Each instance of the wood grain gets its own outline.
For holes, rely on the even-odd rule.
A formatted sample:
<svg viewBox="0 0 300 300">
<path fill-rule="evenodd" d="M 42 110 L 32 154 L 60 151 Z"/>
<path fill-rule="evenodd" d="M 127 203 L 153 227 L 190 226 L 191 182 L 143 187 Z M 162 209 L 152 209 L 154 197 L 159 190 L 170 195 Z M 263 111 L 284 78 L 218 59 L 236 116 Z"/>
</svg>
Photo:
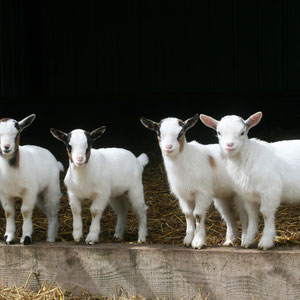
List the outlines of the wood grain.
<svg viewBox="0 0 300 300">
<path fill-rule="evenodd" d="M 22 285 L 28 280 L 28 287 L 37 290 L 42 282 L 57 283 L 65 288 L 70 288 L 75 286 L 79 293 L 81 287 L 94 295 L 111 296 L 116 290 L 128 292 L 132 295 L 138 294 L 150 299 L 157 297 L 168 299 L 190 299 L 194 296 L 204 296 L 210 295 L 208 299 L 228 299 L 232 300 L 253 299 L 300 299 L 300 248 L 279 248 L 269 251 L 249 250 L 234 248 L 209 248 L 198 251 L 177 246 L 161 245 L 100 244 L 89 246 L 71 243 L 39 243 L 28 246 L 0 244 L 0 282 L 5 286 Z"/>
</svg>

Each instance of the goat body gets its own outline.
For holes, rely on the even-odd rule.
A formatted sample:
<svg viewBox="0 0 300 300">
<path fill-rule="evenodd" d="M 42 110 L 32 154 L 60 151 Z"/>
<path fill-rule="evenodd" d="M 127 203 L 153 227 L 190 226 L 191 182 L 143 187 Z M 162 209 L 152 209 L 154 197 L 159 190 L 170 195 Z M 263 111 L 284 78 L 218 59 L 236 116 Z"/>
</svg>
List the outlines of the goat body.
<svg viewBox="0 0 300 300">
<path fill-rule="evenodd" d="M 59 172 L 63 170 L 63 167 L 48 150 L 37 146 L 26 145 L 26 146 L 13 145 L 6 136 L 7 129 L 11 128 L 15 126 L 16 121 L 10 119 L 9 124 L 0 124 L 1 130 L 0 180 L 0 194 L 1 202 L 6 214 L 6 225 L 5 240 L 7 244 L 11 243 L 14 239 L 15 229 L 15 221 L 14 223 L 15 209 L 14 204 L 15 198 L 22 198 L 21 210 L 23 218 L 23 222 L 21 243 L 26 244 L 30 244 L 32 240 L 31 236 L 33 231 L 32 220 L 32 213 L 35 205 L 42 209 L 46 215 L 48 220 L 48 224 L 47 241 L 54 242 L 57 237 L 58 225 L 57 213 L 58 213 L 61 194 L 60 189 Z M 12 164 L 12 158 L 17 158 L 17 164 Z M 20 131 L 14 131 L 17 137 Z M 31 122 L 35 119 L 32 114 Z M 5 145 L 1 142 L 5 140 Z"/>
<path fill-rule="evenodd" d="M 64 141 L 69 152 L 69 167 L 64 181 L 68 191 L 68 195 L 73 217 L 73 238 L 77 243 L 82 237 L 81 202 L 86 199 L 92 200 L 91 209 L 92 220 L 89 232 L 85 240 L 87 244 L 93 244 L 99 241 L 100 225 L 100 220 L 103 213 L 109 203 L 117 215 L 117 223 L 114 237 L 118 239 L 123 239 L 126 227 L 128 211 L 128 201 L 124 198 L 124 194 L 128 192 L 128 199 L 138 217 L 139 225 L 139 233 L 138 242 L 145 242 L 147 233 L 147 220 L 146 213 L 147 207 L 144 201 L 144 197 L 142 179 L 142 175 L 144 167 L 148 162 L 148 158 L 146 154 L 142 154 L 137 158 L 130 151 L 120 148 L 111 148 L 93 149 L 91 148 L 93 140 L 97 138 L 105 131 L 104 127 L 96 133 L 91 133 L 78 129 L 66 134 L 55 129 L 51 129 L 52 134 L 60 140 Z"/>
<path fill-rule="evenodd" d="M 256 113 L 245 121 L 241 118 L 237 116 L 227 116 L 218 121 L 210 117 L 204 115 L 201 120 L 208 126 L 216 129 L 219 137 L 219 141 L 227 166 L 227 170 L 235 184 L 243 195 L 243 197 L 248 215 L 249 223 L 246 236 L 243 242 L 243 246 L 247 248 L 252 244 L 258 230 L 258 206 L 260 206 L 260 211 L 263 215 L 265 224 L 262 237 L 259 242 L 258 246 L 265 250 L 274 246 L 275 228 L 275 213 L 280 203 L 290 203 L 294 204 L 300 202 L 300 187 L 299 183 L 300 173 L 300 140 L 278 141 L 280 142 L 269 143 L 255 138 L 249 139 L 246 133 L 261 120 L 262 113 Z"/>
<path fill-rule="evenodd" d="M 162 154 L 171 192 L 178 198 L 180 207 L 186 218 L 187 227 L 184 242 L 186 246 L 192 245 L 193 248 L 199 249 L 205 245 L 205 228 L 204 223 L 207 210 L 213 201 L 227 224 L 227 231 L 225 245 L 229 245 L 235 241 L 237 231 L 233 214 L 234 210 L 233 205 L 235 201 L 242 212 L 242 207 L 237 195 L 233 187 L 233 183 L 227 173 L 225 165 L 221 158 L 221 152 L 218 145 L 203 145 L 194 141 L 187 144 L 184 133 L 187 129 L 195 125 L 199 116 L 196 116 L 184 122 L 175 118 L 167 118 L 158 123 L 142 118 L 141 120 L 145 127 L 157 132 Z M 243 218 L 244 228 L 246 220 Z"/>
</svg>

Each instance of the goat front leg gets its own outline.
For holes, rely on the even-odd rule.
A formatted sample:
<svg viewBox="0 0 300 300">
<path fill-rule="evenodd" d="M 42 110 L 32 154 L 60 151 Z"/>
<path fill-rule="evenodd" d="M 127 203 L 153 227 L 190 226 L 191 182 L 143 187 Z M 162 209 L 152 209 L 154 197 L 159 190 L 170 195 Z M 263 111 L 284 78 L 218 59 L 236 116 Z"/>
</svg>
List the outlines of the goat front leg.
<svg viewBox="0 0 300 300">
<path fill-rule="evenodd" d="M 244 203 L 246 211 L 247 211 L 248 219 L 248 225 L 246 234 L 243 240 L 242 241 L 241 246 L 245 248 L 249 248 L 253 245 L 254 239 L 257 234 L 258 230 L 258 207 L 257 203 L 248 201 L 245 201 Z"/>
<path fill-rule="evenodd" d="M 274 222 L 275 217 L 275 213 L 280 203 L 280 198 L 274 195 L 272 198 L 263 198 L 261 199 L 261 203 L 260 212 L 262 213 L 264 220 L 264 225 L 263 234 L 259 242 L 258 246 L 260 249 L 267 250 L 273 247 L 274 247 L 274 239 L 276 234 L 275 221 Z M 272 201 L 269 200 L 271 199 Z"/>
<path fill-rule="evenodd" d="M 22 234 L 22 236 L 20 242 L 21 243 L 25 245 L 28 245 L 32 243 L 32 235 L 33 229 L 32 218 L 33 210 L 35 205 L 36 199 L 36 194 L 34 193 L 26 193 L 26 197 L 25 195 L 22 200 L 21 211 L 23 219 Z"/>
<path fill-rule="evenodd" d="M 195 204 L 195 208 L 193 214 L 196 221 L 196 227 L 194 237 L 192 243 L 192 247 L 195 249 L 200 249 L 204 246 L 206 245 L 206 239 L 205 222 L 206 214 L 207 210 L 212 202 L 212 197 L 209 197 L 205 195 L 198 195 L 196 198 Z"/>
<path fill-rule="evenodd" d="M 234 211 L 233 202 L 231 197 L 227 197 L 229 198 L 215 198 L 214 200 L 214 204 L 216 208 L 220 213 L 221 216 L 224 220 L 226 224 L 226 239 L 224 243 L 222 244 L 225 246 L 233 245 L 236 239 L 237 233 L 237 228 L 234 216 Z"/>
<path fill-rule="evenodd" d="M 90 227 L 89 232 L 85 240 L 86 244 L 94 244 L 98 242 L 99 241 L 100 227 L 100 220 L 103 213 L 108 204 L 109 198 L 107 197 L 103 197 L 103 195 L 101 195 L 101 200 L 99 195 L 94 199 L 90 208 L 92 219 Z"/>
<path fill-rule="evenodd" d="M 81 203 L 80 199 L 73 194 L 73 193 L 69 191 L 68 194 L 69 199 L 69 203 L 71 208 L 73 219 L 73 230 L 72 234 L 75 242 L 79 242 L 81 239 L 83 234 L 82 229 L 83 225 L 82 227 L 81 208 Z"/>
<path fill-rule="evenodd" d="M 245 204 L 243 200 L 240 196 L 241 195 L 235 195 L 234 200 L 236 208 L 238 212 L 242 229 L 241 240 L 241 245 L 243 245 L 247 233 L 248 223 L 248 217 L 247 212 L 245 208 Z"/>
<path fill-rule="evenodd" d="M 194 200 L 188 201 L 185 200 L 181 198 L 179 198 L 179 204 L 183 213 L 185 214 L 186 224 L 186 234 L 183 241 L 184 246 L 189 247 L 191 246 L 194 237 L 195 229 L 195 222 L 193 212 L 195 205 L 195 204 Z"/>
<path fill-rule="evenodd" d="M 16 229 L 15 224 L 15 213 L 14 200 L 12 199 L 6 199 L 5 197 L 1 197 L 1 200 L 2 206 L 5 212 L 6 220 L 6 229 L 5 233 L 4 238 L 6 244 L 10 244 L 14 239 L 15 229 Z"/>
</svg>

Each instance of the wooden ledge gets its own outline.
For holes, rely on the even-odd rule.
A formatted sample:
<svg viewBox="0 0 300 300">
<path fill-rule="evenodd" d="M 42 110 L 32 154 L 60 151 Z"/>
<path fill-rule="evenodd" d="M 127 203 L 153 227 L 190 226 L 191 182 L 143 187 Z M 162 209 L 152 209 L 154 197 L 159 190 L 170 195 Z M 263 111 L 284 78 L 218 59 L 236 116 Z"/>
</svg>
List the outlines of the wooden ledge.
<svg viewBox="0 0 300 300">
<path fill-rule="evenodd" d="M 126 291 L 133 295 L 138 294 L 150 299 L 157 297 L 168 299 L 189 299 L 200 294 L 204 297 L 210 293 L 209 300 L 214 299 L 281 299 L 300 299 L 300 247 L 286 248 L 275 248 L 269 251 L 262 251 L 255 249 L 251 249 L 216 247 L 199 250 L 188 249 L 180 246 L 162 245 L 142 245 L 121 243 L 89 245 L 70 243 L 35 243 L 29 246 L 0 244 L 0 281 L 4 286 L 23 285 L 27 282 L 29 288 L 37 291 L 42 282 L 56 283 L 66 289 L 76 286 L 79 293 L 81 287 L 94 295 L 110 296 L 115 293 L 116 289 Z"/>
</svg>

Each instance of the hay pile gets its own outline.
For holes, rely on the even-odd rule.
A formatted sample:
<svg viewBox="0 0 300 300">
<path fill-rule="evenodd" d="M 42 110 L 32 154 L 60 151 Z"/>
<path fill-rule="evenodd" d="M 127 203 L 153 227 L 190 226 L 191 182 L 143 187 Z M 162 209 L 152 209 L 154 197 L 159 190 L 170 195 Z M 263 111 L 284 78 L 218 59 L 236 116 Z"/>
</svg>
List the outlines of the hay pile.
<svg viewBox="0 0 300 300">
<path fill-rule="evenodd" d="M 177 199 L 170 194 L 163 165 L 159 156 L 151 159 L 149 165 L 145 168 L 143 179 L 146 203 L 149 208 L 147 213 L 148 219 L 148 228 L 149 234 L 147 242 L 151 244 L 168 244 L 181 245 L 185 234 L 185 218 L 178 205 Z M 282 205 L 277 212 L 276 217 L 276 225 L 277 231 L 276 244 L 282 246 L 295 246 L 300 245 L 300 205 L 294 206 Z M 226 229 L 224 223 L 215 209 L 211 207 L 207 215 L 206 225 L 207 233 L 207 246 L 221 246 L 224 241 Z M 72 216 L 63 182 L 61 182 L 63 194 L 59 216 L 60 228 L 58 241 L 63 242 L 72 241 Z M 100 243 L 114 242 L 113 235 L 116 222 L 116 216 L 109 207 L 105 212 L 101 222 L 101 226 Z M 43 213 L 42 214 L 37 208 L 34 212 L 33 219 L 34 228 L 33 241 L 45 241 L 47 229 L 47 221 Z M 137 220 L 135 215 L 130 209 L 128 220 L 128 225 L 124 243 L 131 243 L 137 241 Z M 83 205 L 82 215 L 84 228 L 84 235 L 87 235 L 91 219 L 89 209 L 90 203 L 88 202 Z M 17 243 L 21 236 L 22 218 L 20 211 L 20 201 L 17 199 L 16 204 L 17 209 L 16 214 L 16 241 Z M 0 221 L 5 225 L 5 216 L 2 207 L 0 210 Z M 1 226 L 0 231 L 0 236 L 3 237 L 5 230 L 5 226 Z M 261 236 L 263 225 L 262 219 L 260 219 L 260 234 L 257 239 Z M 61 178 L 63 179 L 64 173 Z"/>
</svg>

